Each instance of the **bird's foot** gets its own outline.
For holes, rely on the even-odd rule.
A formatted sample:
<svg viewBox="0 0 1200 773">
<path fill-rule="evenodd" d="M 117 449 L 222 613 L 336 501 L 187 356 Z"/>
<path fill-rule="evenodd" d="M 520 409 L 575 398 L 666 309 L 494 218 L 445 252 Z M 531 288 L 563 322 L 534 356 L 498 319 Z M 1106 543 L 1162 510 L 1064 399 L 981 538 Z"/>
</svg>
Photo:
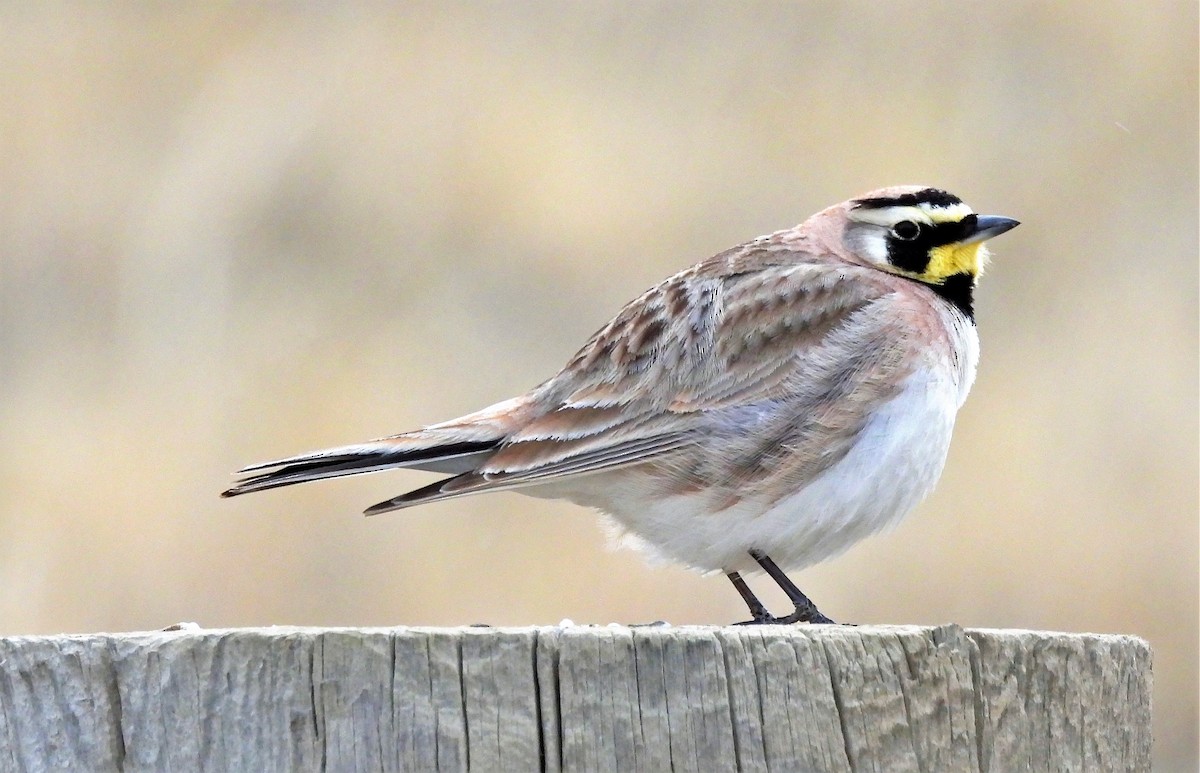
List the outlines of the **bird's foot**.
<svg viewBox="0 0 1200 773">
<path fill-rule="evenodd" d="M 778 617 L 770 614 L 763 610 L 763 614 L 755 614 L 754 618 L 750 620 L 736 623 L 733 625 L 788 625 L 796 623 L 803 623 L 825 625 L 834 625 L 838 623 L 818 611 L 815 606 L 804 608 L 798 607 L 792 614 Z"/>
<path fill-rule="evenodd" d="M 821 613 L 816 607 L 811 605 L 807 607 L 798 607 L 793 614 L 781 618 L 779 622 L 788 623 L 793 623 L 802 622 L 811 624 L 830 625 L 836 625 L 835 621 Z"/>
</svg>

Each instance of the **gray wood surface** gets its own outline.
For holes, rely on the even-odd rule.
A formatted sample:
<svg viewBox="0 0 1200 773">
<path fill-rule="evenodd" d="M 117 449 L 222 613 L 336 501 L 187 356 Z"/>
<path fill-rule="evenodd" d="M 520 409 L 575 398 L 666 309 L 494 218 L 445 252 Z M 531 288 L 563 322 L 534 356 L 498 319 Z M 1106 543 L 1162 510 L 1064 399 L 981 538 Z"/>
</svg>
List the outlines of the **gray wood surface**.
<svg viewBox="0 0 1200 773">
<path fill-rule="evenodd" d="M 395 770 L 606 771 L 1064 771 L 1149 770 L 1151 658 L 1147 643 L 1134 637 L 918 627 L 611 627 L 322 629 L 279 628 L 0 638 L 0 771 L 391 771 Z"/>
</svg>

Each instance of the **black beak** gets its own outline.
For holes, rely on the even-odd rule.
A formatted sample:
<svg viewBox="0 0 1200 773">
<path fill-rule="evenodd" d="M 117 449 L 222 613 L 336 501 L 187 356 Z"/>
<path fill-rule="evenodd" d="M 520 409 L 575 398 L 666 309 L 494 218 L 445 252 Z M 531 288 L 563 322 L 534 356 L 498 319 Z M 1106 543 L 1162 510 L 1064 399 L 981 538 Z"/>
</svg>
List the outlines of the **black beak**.
<svg viewBox="0 0 1200 773">
<path fill-rule="evenodd" d="M 985 241 L 1010 230 L 1021 224 L 1017 220 L 1001 216 L 991 216 L 981 215 L 976 218 L 975 226 L 971 234 L 961 241 L 963 245 Z"/>
</svg>

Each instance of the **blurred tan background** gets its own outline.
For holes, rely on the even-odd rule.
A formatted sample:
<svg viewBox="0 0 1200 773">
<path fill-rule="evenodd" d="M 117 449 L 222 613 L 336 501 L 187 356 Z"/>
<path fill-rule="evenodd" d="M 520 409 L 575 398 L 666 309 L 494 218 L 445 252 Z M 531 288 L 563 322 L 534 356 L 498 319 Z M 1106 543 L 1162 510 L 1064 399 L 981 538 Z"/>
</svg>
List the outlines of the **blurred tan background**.
<svg viewBox="0 0 1200 773">
<path fill-rule="evenodd" d="M 1155 649 L 1158 770 L 1197 769 L 1197 27 L 1196 4 L 836 4 L 413 6 L 401 11 L 291 12 L 230 7 L 178 12 L 62 7 L 0 12 L 0 635 L 142 629 L 193 619 L 205 626 L 610 622 L 728 623 L 746 614 L 729 583 L 610 550 L 595 517 L 577 507 L 501 493 L 365 520 L 361 508 L 428 481 L 420 472 L 370 476 L 221 501 L 216 496 L 241 464 L 399 431 L 460 414 L 527 389 L 557 370 L 593 330 L 652 283 L 697 260 L 879 185 L 916 182 L 948 187 L 985 212 L 1018 217 L 1025 225 L 999 240 L 978 301 L 984 359 L 939 491 L 900 528 L 796 579 L 837 620 L 1120 632 L 1148 637 Z"/>
</svg>

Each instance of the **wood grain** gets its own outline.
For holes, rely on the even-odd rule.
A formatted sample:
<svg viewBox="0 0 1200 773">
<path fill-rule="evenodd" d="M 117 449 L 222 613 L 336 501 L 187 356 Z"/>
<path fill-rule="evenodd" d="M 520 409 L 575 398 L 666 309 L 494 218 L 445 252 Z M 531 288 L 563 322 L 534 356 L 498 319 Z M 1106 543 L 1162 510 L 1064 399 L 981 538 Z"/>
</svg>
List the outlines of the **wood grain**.
<svg viewBox="0 0 1200 773">
<path fill-rule="evenodd" d="M 0 771 L 397 771 L 401 770 L 694 771 L 728 770 L 845 771 L 1149 770 L 1151 654 L 1144 640 L 1123 636 L 909 627 L 607 627 L 524 628 L 246 629 L 0 639 Z"/>
</svg>

